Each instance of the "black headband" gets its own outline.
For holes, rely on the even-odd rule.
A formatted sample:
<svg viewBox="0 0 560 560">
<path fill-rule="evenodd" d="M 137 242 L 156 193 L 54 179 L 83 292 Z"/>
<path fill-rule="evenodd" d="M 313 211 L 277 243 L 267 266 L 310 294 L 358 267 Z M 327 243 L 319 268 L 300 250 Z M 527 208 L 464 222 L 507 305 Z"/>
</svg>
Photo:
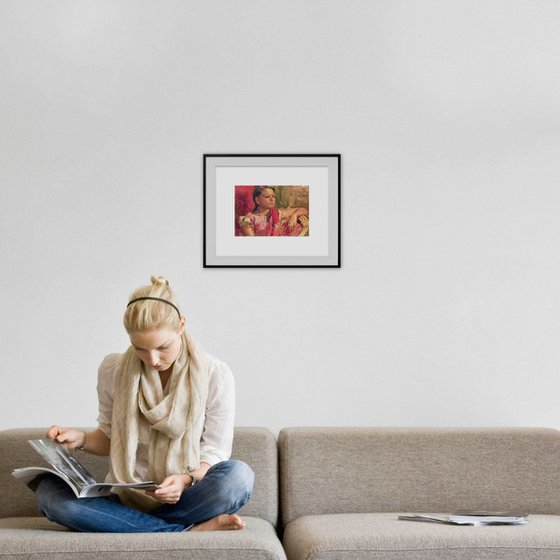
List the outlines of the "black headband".
<svg viewBox="0 0 560 560">
<path fill-rule="evenodd" d="M 181 314 L 177 306 L 175 305 L 171 302 L 165 299 L 160 298 L 156 297 L 147 296 L 143 297 L 136 298 L 132 300 L 127 304 L 127 308 L 132 304 L 139 301 L 144 300 L 151 300 L 163 302 L 171 306 L 177 311 L 179 318 L 181 317 Z"/>
</svg>

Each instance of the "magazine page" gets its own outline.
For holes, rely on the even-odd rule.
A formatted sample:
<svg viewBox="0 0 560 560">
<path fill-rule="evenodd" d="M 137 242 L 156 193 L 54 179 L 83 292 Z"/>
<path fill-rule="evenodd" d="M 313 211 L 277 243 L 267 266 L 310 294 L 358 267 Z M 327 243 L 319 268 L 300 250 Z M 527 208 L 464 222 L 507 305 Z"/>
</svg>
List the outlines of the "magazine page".
<svg viewBox="0 0 560 560">
<path fill-rule="evenodd" d="M 154 490 L 160 487 L 153 482 L 127 483 L 116 483 L 106 482 L 89 485 L 80 489 L 64 474 L 55 470 L 44 467 L 26 467 L 16 469 L 12 471 L 12 475 L 18 480 L 30 487 L 33 488 L 32 483 L 39 476 L 49 473 L 57 476 L 66 482 L 78 498 L 93 497 L 103 497 L 109 495 L 112 487 L 129 487 L 144 490 Z"/>
<path fill-rule="evenodd" d="M 36 440 L 29 440 L 30 445 L 58 472 L 65 476 L 64 478 L 69 479 L 72 483 L 80 492 L 89 485 L 97 483 L 94 478 L 62 444 L 48 439 L 40 439 Z"/>
<path fill-rule="evenodd" d="M 408 515 L 399 515 L 398 518 L 399 520 L 416 521 L 430 522 L 437 523 L 448 523 L 448 520 L 446 516 L 425 515 L 417 514 L 412 514 Z"/>
<path fill-rule="evenodd" d="M 80 489 L 74 485 L 72 481 L 64 474 L 53 469 L 42 467 L 26 467 L 24 468 L 20 468 L 13 470 L 11 474 L 18 480 L 33 489 L 32 483 L 38 476 L 50 473 L 59 477 L 69 486 L 77 497 L 79 497 Z"/>
<path fill-rule="evenodd" d="M 108 496 L 112 487 L 127 487 L 142 490 L 154 490 L 160 487 L 152 482 L 128 483 L 114 483 L 106 482 L 104 483 L 97 483 L 88 487 L 81 491 L 79 496 L 80 498 L 89 497 L 97 497 Z"/>
<path fill-rule="evenodd" d="M 492 513 L 488 512 L 482 513 L 476 512 L 474 513 L 456 513 L 449 515 L 449 521 L 456 523 L 471 523 L 475 525 L 498 525 L 503 524 L 514 525 L 527 524 L 527 520 L 528 514 L 524 513 L 518 513 L 500 512 Z"/>
<path fill-rule="evenodd" d="M 454 525 L 487 526 L 490 525 L 520 525 L 527 524 L 527 514 L 502 514 L 498 513 L 494 514 L 483 513 L 465 514 L 455 514 L 445 515 L 419 514 L 399 515 L 397 519 L 411 521 L 418 521 L 449 524 Z"/>
<path fill-rule="evenodd" d="M 160 487 L 155 482 L 149 481 L 130 483 L 119 483 L 107 482 L 97 483 L 87 469 L 60 443 L 47 439 L 29 440 L 30 444 L 53 468 L 37 467 L 28 467 L 16 469 L 11 473 L 14 477 L 32 488 L 33 480 L 41 474 L 51 473 L 59 477 L 67 483 L 78 498 L 109 496 L 112 487 L 127 487 L 142 490 L 154 490 Z"/>
</svg>

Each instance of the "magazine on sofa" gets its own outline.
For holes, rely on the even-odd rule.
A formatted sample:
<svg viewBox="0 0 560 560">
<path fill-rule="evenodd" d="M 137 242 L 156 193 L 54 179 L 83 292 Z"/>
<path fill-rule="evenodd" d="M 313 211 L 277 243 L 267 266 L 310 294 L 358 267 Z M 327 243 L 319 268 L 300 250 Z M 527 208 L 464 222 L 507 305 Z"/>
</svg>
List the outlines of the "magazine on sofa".
<svg viewBox="0 0 560 560">
<path fill-rule="evenodd" d="M 411 515 L 399 515 L 398 519 L 402 520 L 441 523 L 455 525 L 481 526 L 500 525 L 522 525 L 527 524 L 528 513 L 498 512 L 478 511 L 480 512 L 464 512 L 447 515 L 409 514 Z"/>
<path fill-rule="evenodd" d="M 60 443 L 46 439 L 29 440 L 30 444 L 53 468 L 39 467 L 16 468 L 11 474 L 16 478 L 32 488 L 32 481 L 40 475 L 48 473 L 55 474 L 67 483 L 78 498 L 102 497 L 108 495 L 112 487 L 127 487 L 148 490 L 157 489 L 157 485 L 152 481 L 137 483 L 125 483 L 97 482 L 84 466 Z"/>
</svg>

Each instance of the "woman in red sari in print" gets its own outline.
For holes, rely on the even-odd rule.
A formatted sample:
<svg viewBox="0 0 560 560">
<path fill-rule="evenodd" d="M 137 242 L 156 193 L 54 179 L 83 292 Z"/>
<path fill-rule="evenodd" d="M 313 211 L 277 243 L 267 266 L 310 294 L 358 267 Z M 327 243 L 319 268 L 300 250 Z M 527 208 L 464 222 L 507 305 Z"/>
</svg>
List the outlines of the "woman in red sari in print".
<svg viewBox="0 0 560 560">
<path fill-rule="evenodd" d="M 252 211 L 239 218 L 239 225 L 245 236 L 307 236 L 309 227 L 308 214 L 308 208 L 275 208 L 276 194 L 274 188 L 265 186 L 256 186 L 253 190 L 252 197 L 255 205 Z"/>
</svg>

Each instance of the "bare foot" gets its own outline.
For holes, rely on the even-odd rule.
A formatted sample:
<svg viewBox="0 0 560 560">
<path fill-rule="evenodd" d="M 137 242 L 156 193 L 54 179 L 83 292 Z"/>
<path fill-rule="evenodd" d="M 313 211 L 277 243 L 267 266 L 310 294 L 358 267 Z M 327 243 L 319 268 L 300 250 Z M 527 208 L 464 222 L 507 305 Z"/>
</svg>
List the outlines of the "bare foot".
<svg viewBox="0 0 560 560">
<path fill-rule="evenodd" d="M 227 514 L 222 514 L 192 527 L 191 531 L 214 531 L 235 530 L 239 530 L 245 528 L 245 523 L 238 515 L 234 514 L 229 515 Z"/>
</svg>

